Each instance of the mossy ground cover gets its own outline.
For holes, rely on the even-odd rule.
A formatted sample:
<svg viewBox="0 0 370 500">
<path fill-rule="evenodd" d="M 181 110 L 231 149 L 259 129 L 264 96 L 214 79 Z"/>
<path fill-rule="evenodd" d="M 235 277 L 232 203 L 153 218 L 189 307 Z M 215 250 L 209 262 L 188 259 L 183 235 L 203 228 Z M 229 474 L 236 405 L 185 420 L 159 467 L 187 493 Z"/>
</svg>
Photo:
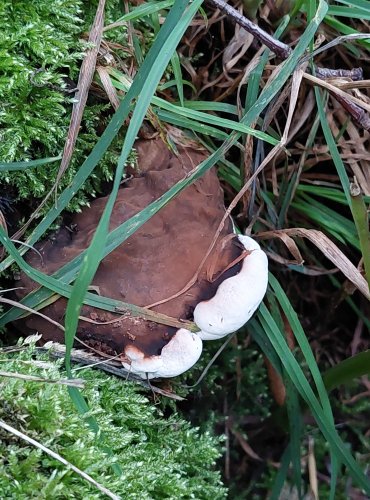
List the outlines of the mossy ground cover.
<svg viewBox="0 0 370 500">
<path fill-rule="evenodd" d="M 91 369 L 84 369 L 77 376 L 87 381 L 83 393 L 92 407 L 91 413 L 98 419 L 102 435 L 98 438 L 76 411 L 65 385 L 31 382 L 3 378 L 0 384 L 1 395 L 0 418 L 56 452 L 75 466 L 91 475 L 97 481 L 122 498 L 134 499 L 173 498 L 225 498 L 226 489 L 222 486 L 220 473 L 215 471 L 215 462 L 220 456 L 220 442 L 208 432 L 201 432 L 175 413 L 168 416 L 133 384 Z M 42 451 L 0 429 L 0 492 L 3 499 L 54 498 L 99 499 L 103 495 L 75 473 Z M 35 356 L 34 348 L 29 347 L 24 351 L 7 356 L 8 360 L 0 366 L 2 370 L 40 376 L 46 379 L 57 380 L 63 377 L 62 362 L 53 362 L 47 354 Z M 118 477 L 112 471 L 112 463 L 118 463 L 122 469 L 122 475 Z M 110 457 L 103 450 L 103 446 L 109 446 L 113 453 Z"/>
</svg>

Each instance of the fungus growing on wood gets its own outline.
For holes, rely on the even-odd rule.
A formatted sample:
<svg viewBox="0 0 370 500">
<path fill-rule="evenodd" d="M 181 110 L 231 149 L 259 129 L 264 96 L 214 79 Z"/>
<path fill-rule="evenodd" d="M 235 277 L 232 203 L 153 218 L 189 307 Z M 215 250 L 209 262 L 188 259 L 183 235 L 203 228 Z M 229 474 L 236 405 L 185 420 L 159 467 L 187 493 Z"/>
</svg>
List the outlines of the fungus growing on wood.
<svg viewBox="0 0 370 500">
<path fill-rule="evenodd" d="M 122 361 L 123 366 L 129 371 L 143 378 L 149 378 L 174 377 L 183 373 L 192 367 L 198 360 L 202 351 L 202 341 L 200 337 L 186 329 L 179 329 L 171 339 L 162 349 L 160 355 L 156 355 L 148 357 L 140 350 L 136 348 L 134 344 L 128 345 L 125 349 L 125 353 L 126 361 Z"/>
<path fill-rule="evenodd" d="M 194 309 L 194 321 L 201 330 L 198 334 L 203 340 L 209 340 L 221 338 L 239 329 L 250 319 L 262 300 L 266 292 L 268 279 L 268 267 L 267 256 L 253 239 L 247 236 L 239 235 L 238 238 L 246 250 L 251 253 L 243 259 L 241 271 L 236 275 L 227 279 L 220 284 L 215 295 L 209 300 L 200 302 Z"/>
<path fill-rule="evenodd" d="M 128 314 L 119 317 L 114 313 L 84 305 L 81 315 L 86 319 L 78 323 L 77 337 L 89 346 L 107 354 L 120 354 L 124 367 L 142 378 L 173 377 L 192 367 L 200 357 L 203 339 L 217 338 L 230 333 L 244 324 L 255 310 L 266 288 L 267 268 L 265 255 L 251 238 L 242 236 L 230 238 L 233 229 L 231 220 L 226 221 L 219 238 L 224 242 L 222 252 L 216 244 L 204 266 L 200 265 L 213 239 L 225 211 L 222 190 L 215 170 L 210 170 L 183 191 L 101 262 L 92 284 L 103 296 L 144 307 L 168 299 L 151 309 L 179 320 L 192 320 L 195 308 L 195 321 L 201 330 L 198 336 L 185 328 L 171 327 Z M 138 169 L 130 169 L 131 179 L 127 181 L 119 192 L 111 217 L 110 230 L 114 229 L 157 199 L 205 159 L 205 152 L 193 144 L 178 148 L 178 155 L 173 154 L 160 139 L 139 140 L 135 145 L 138 155 Z M 98 198 L 79 214 L 73 216 L 70 226 L 73 231 L 63 227 L 50 238 L 36 246 L 42 257 L 30 251 L 27 258 L 30 264 L 48 274 L 52 274 L 88 247 L 103 211 L 107 198 Z M 64 342 L 63 333 L 50 328 L 50 324 L 40 316 L 33 315 L 17 321 L 17 327 L 26 334 L 36 331 L 43 335 L 43 339 Z M 41 311 L 62 325 L 67 301 L 61 298 Z M 35 283 L 22 273 L 18 296 L 24 296 L 35 288 Z M 184 294 L 176 295 L 199 269 L 198 279 Z M 251 253 L 242 261 L 228 268 L 241 254 L 240 242 Z M 213 282 L 208 281 L 207 262 L 213 262 L 213 275 L 219 277 Z M 215 312 L 214 320 L 209 320 L 212 307 Z M 226 310 L 221 309 L 224 300 Z"/>
</svg>

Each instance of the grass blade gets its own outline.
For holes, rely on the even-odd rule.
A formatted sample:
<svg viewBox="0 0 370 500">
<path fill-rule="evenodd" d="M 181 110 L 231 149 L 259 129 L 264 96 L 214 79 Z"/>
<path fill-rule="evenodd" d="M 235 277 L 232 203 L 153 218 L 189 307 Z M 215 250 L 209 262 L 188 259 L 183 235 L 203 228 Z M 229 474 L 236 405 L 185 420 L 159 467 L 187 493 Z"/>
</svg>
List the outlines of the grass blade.
<svg viewBox="0 0 370 500">
<path fill-rule="evenodd" d="M 269 496 L 269 500 L 279 500 L 281 497 L 281 493 L 286 482 L 288 474 L 290 462 L 291 462 L 291 444 L 289 443 L 284 452 L 280 460 L 280 467 L 277 473 Z"/>
<path fill-rule="evenodd" d="M 340 438 L 331 420 L 327 417 L 308 382 L 305 377 L 302 370 L 289 348 L 283 336 L 279 330 L 273 318 L 264 304 L 261 304 L 258 316 L 263 328 L 267 333 L 283 365 L 292 381 L 303 399 L 309 407 L 321 431 L 339 460 L 346 464 L 352 477 L 358 484 L 362 488 L 368 493 L 370 493 L 370 482 L 366 477 L 354 459 L 349 452 L 347 447 Z"/>
<path fill-rule="evenodd" d="M 9 163 L 5 162 L 0 162 L 0 172 L 11 171 L 27 170 L 27 169 L 36 167 L 42 165 L 55 162 L 61 160 L 61 154 L 60 156 L 54 157 L 45 158 L 36 160 L 25 161 L 13 162 Z"/>
<path fill-rule="evenodd" d="M 323 381 L 328 391 L 330 391 L 342 384 L 350 383 L 356 378 L 366 375 L 370 375 L 370 349 L 359 353 L 356 355 L 342 361 L 328 370 L 323 375 Z"/>
<path fill-rule="evenodd" d="M 359 187 L 355 178 L 353 183 L 350 186 L 351 205 L 351 209 L 358 235 L 362 254 L 365 272 L 365 276 L 370 290 L 370 240 L 369 223 L 368 212 L 361 193 L 360 187 Z"/>
</svg>

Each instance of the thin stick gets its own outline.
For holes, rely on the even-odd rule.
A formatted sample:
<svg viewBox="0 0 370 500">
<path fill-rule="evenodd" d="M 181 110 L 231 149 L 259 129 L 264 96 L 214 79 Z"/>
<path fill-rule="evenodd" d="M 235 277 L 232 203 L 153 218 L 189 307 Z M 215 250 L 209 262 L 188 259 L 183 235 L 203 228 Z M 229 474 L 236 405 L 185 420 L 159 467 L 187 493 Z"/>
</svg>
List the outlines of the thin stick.
<svg viewBox="0 0 370 500">
<path fill-rule="evenodd" d="M 349 69 L 334 69 L 318 67 L 316 65 L 315 70 L 316 75 L 320 78 L 326 79 L 337 78 L 349 78 L 354 81 L 358 81 L 363 80 L 363 71 L 362 67 Z"/>
<path fill-rule="evenodd" d="M 251 34 L 278 56 L 285 59 L 291 54 L 292 50 L 289 46 L 276 39 L 263 30 L 257 25 L 242 15 L 235 9 L 223 0 L 208 0 L 220 10 L 224 12 L 232 19 L 249 33 Z"/>
<path fill-rule="evenodd" d="M 337 87 L 342 89 L 343 90 L 361 88 L 370 88 L 370 81 L 368 78 L 367 80 L 355 81 L 345 82 L 341 81 L 335 82 L 335 83 Z"/>
<path fill-rule="evenodd" d="M 366 130 L 370 130 L 370 119 L 368 115 L 364 110 L 370 112 L 370 106 L 366 103 L 342 90 L 336 86 L 322 79 L 309 74 L 305 72 L 304 78 L 316 85 L 327 89 L 330 93 L 330 95 L 334 97 L 352 117 L 357 124 Z"/>
<path fill-rule="evenodd" d="M 80 379 L 47 379 L 40 377 L 29 375 L 13 372 L 4 371 L 0 370 L 0 377 L 16 378 L 22 380 L 34 382 L 40 382 L 45 383 L 65 385 L 73 387 L 84 388 L 84 380 Z"/>
<path fill-rule="evenodd" d="M 62 457 L 62 456 L 46 447 L 42 444 L 20 431 L 0 420 L 0 427 L 12 434 L 20 438 L 38 448 L 53 458 L 57 460 L 72 470 L 94 486 L 101 492 L 110 498 L 114 500 L 120 500 L 120 498 L 102 485 L 96 481 L 89 475 L 72 464 Z"/>
<path fill-rule="evenodd" d="M 38 315 L 55 326 L 59 329 L 63 331 L 64 331 L 64 327 L 59 323 L 53 320 L 47 316 L 19 302 L 8 299 L 1 296 L 0 301 L 1 303 L 5 303 L 26 311 L 32 314 Z"/>
</svg>

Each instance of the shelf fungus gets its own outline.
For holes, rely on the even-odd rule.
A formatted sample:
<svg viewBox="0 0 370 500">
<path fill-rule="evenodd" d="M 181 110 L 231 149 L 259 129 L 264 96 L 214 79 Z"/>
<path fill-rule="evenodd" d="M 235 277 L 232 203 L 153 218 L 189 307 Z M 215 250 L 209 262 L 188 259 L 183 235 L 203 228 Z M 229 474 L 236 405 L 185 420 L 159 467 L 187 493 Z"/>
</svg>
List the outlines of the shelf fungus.
<svg viewBox="0 0 370 500">
<path fill-rule="evenodd" d="M 119 355 L 123 366 L 132 373 L 144 378 L 174 377 L 186 371 L 196 363 L 202 353 L 202 340 L 218 339 L 233 332 L 245 324 L 257 308 L 265 293 L 267 285 L 267 257 L 256 242 L 248 236 L 233 236 L 232 220 L 225 222 L 217 243 L 203 266 L 200 265 L 212 242 L 225 211 L 222 191 L 216 173 L 213 168 L 180 193 L 124 242 L 103 259 L 92 282 L 93 289 L 102 296 L 143 307 L 155 304 L 150 310 L 174 318 L 180 327 L 167 326 L 127 312 L 119 314 L 85 305 L 82 310 L 76 337 L 88 347 L 107 355 Z M 111 231 L 142 210 L 182 179 L 206 157 L 205 152 L 193 143 L 178 147 L 177 154 L 172 153 L 160 139 L 137 140 L 138 167 L 129 169 L 130 176 L 119 192 L 113 211 L 110 224 Z M 93 201 L 90 207 L 73 216 L 68 226 L 64 226 L 46 240 L 37 245 L 38 252 L 28 252 L 28 263 L 47 274 L 52 274 L 88 247 L 103 211 L 107 198 L 102 197 Z M 43 341 L 64 342 L 64 334 L 39 315 L 31 315 L 16 322 L 17 328 L 27 335 L 36 331 L 43 335 Z M 42 313 L 60 324 L 64 322 L 66 299 L 60 298 L 43 309 Z M 19 299 L 36 288 L 36 284 L 23 274 L 17 292 Z M 185 320 L 193 320 L 200 331 L 194 333 L 181 326 Z M 192 279 L 197 272 L 196 282 L 179 294 Z"/>
<path fill-rule="evenodd" d="M 201 330 L 198 334 L 203 340 L 214 340 L 234 332 L 243 326 L 250 318 L 256 310 L 265 295 L 268 278 L 268 269 L 267 256 L 253 239 L 247 236 L 239 235 L 238 239 L 249 253 L 243 260 L 241 269 L 238 274 L 223 281 L 219 286 L 215 294 L 211 299 L 198 303 L 194 311 L 194 321 Z"/>
</svg>

